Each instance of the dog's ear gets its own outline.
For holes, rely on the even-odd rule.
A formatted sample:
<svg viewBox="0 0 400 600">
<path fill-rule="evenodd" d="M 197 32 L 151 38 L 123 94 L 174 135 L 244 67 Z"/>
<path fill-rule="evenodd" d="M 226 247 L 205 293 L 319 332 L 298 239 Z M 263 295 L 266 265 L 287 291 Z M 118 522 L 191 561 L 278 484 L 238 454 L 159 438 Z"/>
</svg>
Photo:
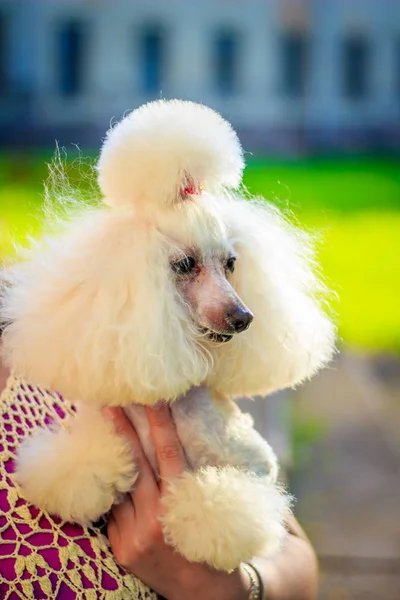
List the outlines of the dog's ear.
<svg viewBox="0 0 400 600">
<path fill-rule="evenodd" d="M 29 259 L 8 270 L 1 311 L 2 319 L 8 323 L 3 336 L 6 361 L 14 372 L 30 381 L 51 389 L 56 389 L 69 398 L 103 405 L 107 404 L 152 403 L 163 397 L 168 400 L 183 392 L 189 383 L 200 384 L 208 373 L 209 359 L 197 346 L 186 312 L 177 294 L 170 271 L 168 243 L 158 231 L 137 220 L 132 211 L 107 209 L 99 209 L 69 225 L 65 233 L 34 251 Z"/>
<path fill-rule="evenodd" d="M 240 297 L 254 314 L 254 320 L 249 330 L 237 336 L 229 343 L 217 349 L 214 368 L 207 381 L 212 387 L 236 397 L 270 393 L 275 390 L 296 385 L 312 375 L 329 361 L 332 356 L 336 329 L 321 307 L 325 290 L 314 274 L 312 253 L 307 236 L 286 223 L 277 209 L 263 200 L 258 202 L 232 198 L 227 203 L 220 202 L 220 207 L 228 224 L 237 255 L 233 284 Z"/>
<path fill-rule="evenodd" d="M 236 134 L 228 123 L 212 109 L 192 102 L 160 100 L 143 106 L 135 110 L 109 131 L 105 139 L 98 164 L 98 177 L 105 203 L 111 206 L 134 206 L 143 213 L 159 208 L 165 208 L 186 200 L 194 200 L 202 191 L 218 193 L 224 188 L 236 188 L 240 183 L 244 165 L 241 147 Z"/>
</svg>

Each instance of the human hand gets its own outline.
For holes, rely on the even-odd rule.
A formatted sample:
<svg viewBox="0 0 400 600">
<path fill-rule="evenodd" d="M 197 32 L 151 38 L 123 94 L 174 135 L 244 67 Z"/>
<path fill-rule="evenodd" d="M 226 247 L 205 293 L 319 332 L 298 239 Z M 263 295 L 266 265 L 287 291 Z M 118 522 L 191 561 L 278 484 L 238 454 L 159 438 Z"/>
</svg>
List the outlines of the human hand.
<svg viewBox="0 0 400 600">
<path fill-rule="evenodd" d="M 108 408 L 104 410 L 113 421 L 117 430 L 126 437 L 136 458 L 139 474 L 133 491 L 119 504 L 113 507 L 108 524 L 108 534 L 112 550 L 118 562 L 159 594 L 170 600 L 247 600 L 249 596 L 250 582 L 247 574 L 242 568 L 230 573 L 217 571 L 202 563 L 192 563 L 179 554 L 165 542 L 160 521 L 162 510 L 161 498 L 166 491 L 166 479 L 178 476 L 186 470 L 188 466 L 176 430 L 169 407 L 165 404 L 158 408 L 146 408 L 153 443 L 155 447 L 160 478 L 158 483 L 140 444 L 138 436 L 122 409 L 118 408 Z"/>
</svg>

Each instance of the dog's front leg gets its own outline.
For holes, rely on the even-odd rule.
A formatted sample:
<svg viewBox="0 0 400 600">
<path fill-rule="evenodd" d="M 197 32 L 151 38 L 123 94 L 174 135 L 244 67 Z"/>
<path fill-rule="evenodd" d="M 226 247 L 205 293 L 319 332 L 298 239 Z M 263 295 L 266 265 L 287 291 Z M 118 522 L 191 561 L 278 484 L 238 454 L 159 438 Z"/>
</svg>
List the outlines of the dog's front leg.
<svg viewBox="0 0 400 600">
<path fill-rule="evenodd" d="M 168 492 L 163 499 L 165 510 L 163 525 L 165 537 L 181 554 L 196 562 L 206 562 L 216 568 L 229 571 L 237 567 L 243 561 L 249 560 L 256 555 L 267 555 L 277 550 L 285 534 L 284 517 L 289 504 L 288 497 L 276 486 L 277 462 L 274 454 L 268 443 L 253 429 L 251 418 L 240 411 L 234 403 L 226 399 L 214 397 L 205 387 L 190 391 L 189 396 L 172 405 L 172 410 L 180 438 L 192 469 L 169 482 Z"/>
<path fill-rule="evenodd" d="M 131 490 L 137 475 L 132 454 L 125 439 L 115 431 L 113 423 L 105 419 L 100 410 L 81 405 L 77 413 L 66 422 L 51 429 L 37 431 L 21 445 L 18 453 L 15 479 L 26 499 L 49 513 L 59 515 L 63 520 L 88 525 L 108 511 L 118 495 Z"/>
</svg>

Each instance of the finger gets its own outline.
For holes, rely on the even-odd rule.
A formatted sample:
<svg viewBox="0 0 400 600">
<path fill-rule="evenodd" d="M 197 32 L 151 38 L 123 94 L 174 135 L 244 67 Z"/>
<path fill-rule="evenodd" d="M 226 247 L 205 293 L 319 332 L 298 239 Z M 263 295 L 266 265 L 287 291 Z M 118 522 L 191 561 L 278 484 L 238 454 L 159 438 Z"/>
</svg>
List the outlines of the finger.
<svg viewBox="0 0 400 600">
<path fill-rule="evenodd" d="M 114 516 L 110 514 L 107 521 L 107 535 L 110 542 L 112 548 L 116 548 L 121 542 L 121 533 Z"/>
<path fill-rule="evenodd" d="M 131 494 L 132 500 L 135 506 L 140 502 L 142 502 L 142 498 L 146 498 L 149 503 L 153 498 L 155 502 L 159 496 L 159 489 L 152 469 L 144 453 L 138 436 L 134 428 L 122 408 L 118 407 L 107 407 L 103 409 L 103 413 L 106 417 L 111 419 L 118 433 L 124 436 L 128 442 L 134 455 L 138 471 L 138 479 L 136 480 L 134 489 Z"/>
<path fill-rule="evenodd" d="M 130 541 L 135 534 L 135 524 L 136 526 L 135 511 L 131 497 L 127 494 L 120 504 L 113 506 L 108 516 L 107 529 L 107 533 L 111 548 L 116 558 L 122 563 L 122 558 Z M 129 536 L 127 536 L 127 532 L 129 532 Z"/>
<path fill-rule="evenodd" d="M 160 407 L 154 408 L 146 407 L 147 416 L 149 421 L 152 439 L 155 447 L 159 470 L 161 479 L 176 477 L 186 470 L 188 465 L 183 451 L 169 407 L 164 402 Z"/>
</svg>

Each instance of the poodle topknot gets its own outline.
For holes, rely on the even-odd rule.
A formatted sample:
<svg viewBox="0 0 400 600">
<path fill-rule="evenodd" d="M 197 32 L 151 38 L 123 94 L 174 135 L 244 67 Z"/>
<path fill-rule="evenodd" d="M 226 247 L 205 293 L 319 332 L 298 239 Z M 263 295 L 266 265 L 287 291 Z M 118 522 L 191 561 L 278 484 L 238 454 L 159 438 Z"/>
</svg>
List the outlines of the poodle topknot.
<svg viewBox="0 0 400 600">
<path fill-rule="evenodd" d="M 193 102 L 173 101 L 163 101 L 147 104 L 134 111 L 125 119 L 109 131 L 105 140 L 98 165 L 99 183 L 104 196 L 104 201 L 111 206 L 140 205 L 144 207 L 148 204 L 169 205 L 181 200 L 185 190 L 194 192 L 203 189 L 210 193 L 219 194 L 224 187 L 237 188 L 241 181 L 244 164 L 241 146 L 236 134 L 229 124 L 209 108 Z"/>
</svg>

